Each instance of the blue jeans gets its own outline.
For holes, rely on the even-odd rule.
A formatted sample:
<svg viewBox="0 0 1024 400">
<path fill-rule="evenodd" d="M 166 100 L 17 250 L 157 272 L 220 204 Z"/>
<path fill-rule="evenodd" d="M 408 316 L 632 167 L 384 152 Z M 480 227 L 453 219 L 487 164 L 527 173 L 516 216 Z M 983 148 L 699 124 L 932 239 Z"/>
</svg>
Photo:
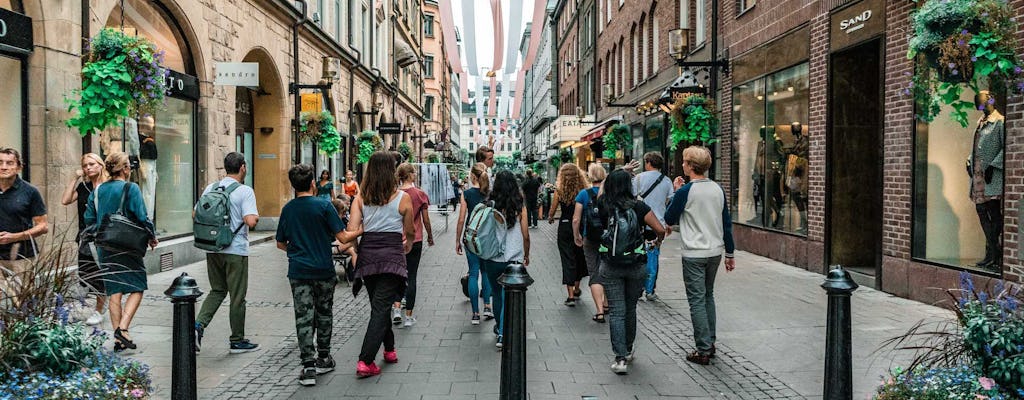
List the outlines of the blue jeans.
<svg viewBox="0 0 1024 400">
<path fill-rule="evenodd" d="M 639 264 L 630 268 L 613 267 L 603 263 L 599 268 L 601 279 L 609 305 L 607 312 L 612 348 L 617 360 L 622 360 L 633 351 L 633 344 L 635 340 L 637 328 L 636 305 L 643 291 L 643 286 L 648 274 L 645 268 Z"/>
<path fill-rule="evenodd" d="M 648 275 L 645 282 L 644 287 L 646 293 L 654 293 L 659 267 L 660 248 L 652 248 L 647 251 L 647 259 L 646 270 Z"/>
<path fill-rule="evenodd" d="M 709 354 L 716 340 L 716 310 L 714 298 L 714 282 L 721 260 L 721 256 L 705 258 L 682 258 L 684 280 L 697 349 L 702 354 Z"/>
<path fill-rule="evenodd" d="M 479 314 L 479 298 L 482 289 L 484 303 L 489 304 L 491 297 L 491 286 L 485 277 L 482 281 L 482 287 L 480 281 L 480 277 L 481 261 L 478 256 L 466 251 L 467 262 L 469 267 L 469 294 L 472 310 L 474 314 Z"/>
<path fill-rule="evenodd" d="M 500 336 L 503 332 L 503 322 L 504 318 L 503 311 L 504 296 L 503 287 L 498 284 L 498 279 L 503 273 L 510 263 L 508 262 L 498 262 L 487 260 L 481 260 L 481 267 L 486 279 L 485 280 L 490 286 L 492 290 L 493 300 L 492 305 L 495 316 L 495 322 L 494 333 Z"/>
</svg>

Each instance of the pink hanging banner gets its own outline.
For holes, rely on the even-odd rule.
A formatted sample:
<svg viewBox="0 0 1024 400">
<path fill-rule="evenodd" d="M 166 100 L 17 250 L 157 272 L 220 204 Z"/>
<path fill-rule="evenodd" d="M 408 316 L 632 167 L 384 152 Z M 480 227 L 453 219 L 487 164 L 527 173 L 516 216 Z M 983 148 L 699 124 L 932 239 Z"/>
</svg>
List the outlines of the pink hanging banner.
<svg viewBox="0 0 1024 400">
<path fill-rule="evenodd" d="M 525 69 L 522 69 L 518 72 L 517 77 L 515 93 L 515 98 L 512 116 L 513 119 L 518 119 L 520 116 L 521 107 L 525 88 Z"/>
<path fill-rule="evenodd" d="M 546 0 L 535 0 L 534 9 L 534 13 L 532 21 L 532 27 L 537 31 L 531 32 L 531 36 L 528 50 L 523 65 L 523 69 L 529 70 L 533 65 L 543 32 L 540 31 L 548 28 L 543 25 L 546 8 Z M 542 27 L 539 29 L 535 28 L 537 27 Z"/>
<path fill-rule="evenodd" d="M 468 79 L 468 75 L 465 71 L 459 74 L 460 95 L 462 103 L 468 103 L 470 102 L 469 98 L 468 85 L 469 84 Z"/>
<path fill-rule="evenodd" d="M 440 13 L 440 17 L 444 39 L 445 50 L 451 66 L 454 73 L 462 74 L 464 72 L 462 68 L 460 55 L 458 50 L 453 19 L 453 14 L 451 8 L 451 0 L 439 0 Z"/>
<path fill-rule="evenodd" d="M 502 68 L 503 62 L 504 34 L 502 8 L 501 7 L 501 0 L 491 0 L 492 18 L 494 33 L 494 60 L 491 72 L 496 74 Z M 495 91 L 493 87 L 494 78 L 492 76 L 492 102 Z"/>
<path fill-rule="evenodd" d="M 496 77 L 491 75 L 490 79 L 489 98 L 488 100 L 487 113 L 488 116 L 495 116 L 497 113 L 497 109 L 496 105 L 497 101 L 497 95 L 496 97 L 498 91 Z"/>
</svg>

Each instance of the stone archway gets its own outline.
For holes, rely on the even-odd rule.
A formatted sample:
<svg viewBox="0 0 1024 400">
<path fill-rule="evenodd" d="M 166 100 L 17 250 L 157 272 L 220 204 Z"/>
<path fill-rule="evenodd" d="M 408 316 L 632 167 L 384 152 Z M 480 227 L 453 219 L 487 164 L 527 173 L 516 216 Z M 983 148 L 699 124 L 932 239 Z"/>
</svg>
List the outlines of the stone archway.
<svg viewBox="0 0 1024 400">
<path fill-rule="evenodd" d="M 252 163 L 249 172 L 253 177 L 253 187 L 256 194 L 258 208 L 263 216 L 276 217 L 291 193 L 287 177 L 282 171 L 287 171 L 290 165 L 290 144 L 288 120 L 284 113 L 288 108 L 287 95 L 274 60 L 266 49 L 258 47 L 252 49 L 242 58 L 241 62 L 254 62 L 259 64 L 259 86 L 257 90 L 249 92 L 251 96 L 253 126 L 252 139 Z"/>
</svg>

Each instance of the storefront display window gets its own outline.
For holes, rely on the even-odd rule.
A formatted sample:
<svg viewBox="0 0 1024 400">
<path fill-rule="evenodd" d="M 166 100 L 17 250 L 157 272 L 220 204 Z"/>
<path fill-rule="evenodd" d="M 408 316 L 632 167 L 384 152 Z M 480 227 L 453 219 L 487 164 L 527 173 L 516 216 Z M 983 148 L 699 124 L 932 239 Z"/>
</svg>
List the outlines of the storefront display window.
<svg viewBox="0 0 1024 400">
<path fill-rule="evenodd" d="M 23 141 L 23 117 L 22 80 L 21 63 L 19 59 L 0 56 L 0 75 L 5 78 L 0 80 L 0 93 L 6 94 L 0 98 L 0 115 L 7 116 L 0 119 L 0 147 L 8 147 L 16 149 L 24 154 Z"/>
<path fill-rule="evenodd" d="M 960 100 L 969 101 L 979 100 L 985 111 L 973 110 L 969 112 L 970 125 L 965 128 L 950 118 L 950 108 L 944 107 L 932 123 L 917 122 L 915 131 L 913 238 L 913 257 L 937 263 L 988 272 L 998 272 L 1001 264 L 1002 247 L 1001 243 L 1003 182 L 1002 162 L 1005 136 L 1004 122 L 1005 96 L 984 92 L 983 96 L 977 100 L 974 91 L 966 89 Z"/>
<path fill-rule="evenodd" d="M 159 195 L 155 199 L 155 219 L 158 236 L 170 236 L 192 232 L 191 218 L 194 201 L 193 194 L 195 172 L 196 168 L 193 150 L 194 114 L 194 103 L 180 99 L 168 98 L 166 109 L 156 114 L 156 128 L 155 137 L 159 147 L 159 156 L 155 161 L 158 179 L 156 185 L 156 190 Z"/>
<path fill-rule="evenodd" d="M 808 159 L 808 137 L 809 93 L 808 64 L 804 63 L 737 86 L 733 90 L 733 121 L 735 144 L 733 161 L 734 197 L 732 204 L 736 222 L 782 230 L 798 234 L 806 234 L 807 227 Z"/>
</svg>

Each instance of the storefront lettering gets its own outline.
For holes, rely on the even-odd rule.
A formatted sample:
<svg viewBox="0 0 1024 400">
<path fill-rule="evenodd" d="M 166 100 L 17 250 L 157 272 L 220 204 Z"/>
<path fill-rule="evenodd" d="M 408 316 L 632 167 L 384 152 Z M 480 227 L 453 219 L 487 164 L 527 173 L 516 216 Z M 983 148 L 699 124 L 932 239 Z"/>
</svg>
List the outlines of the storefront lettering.
<svg viewBox="0 0 1024 400">
<path fill-rule="evenodd" d="M 166 79 L 166 86 L 168 89 L 166 94 L 171 95 L 173 91 L 177 90 L 179 92 L 184 90 L 184 83 L 181 79 L 176 79 L 174 76 L 168 75 Z"/>
<path fill-rule="evenodd" d="M 0 19 L 0 38 L 5 37 L 7 34 L 7 22 L 2 19 Z"/>
<path fill-rule="evenodd" d="M 236 102 L 236 112 L 246 115 L 251 115 L 251 106 L 249 103 L 243 102 Z"/>
<path fill-rule="evenodd" d="M 858 30 L 862 29 L 867 21 L 871 18 L 872 14 L 872 10 L 866 10 L 861 14 L 849 19 L 844 20 L 840 22 L 840 29 L 844 31 L 849 34 Z"/>
<path fill-rule="evenodd" d="M 30 53 L 33 49 L 33 38 L 32 19 L 24 15 L 4 8 L 0 8 L 0 50 L 5 51 L 26 54 Z"/>
</svg>

